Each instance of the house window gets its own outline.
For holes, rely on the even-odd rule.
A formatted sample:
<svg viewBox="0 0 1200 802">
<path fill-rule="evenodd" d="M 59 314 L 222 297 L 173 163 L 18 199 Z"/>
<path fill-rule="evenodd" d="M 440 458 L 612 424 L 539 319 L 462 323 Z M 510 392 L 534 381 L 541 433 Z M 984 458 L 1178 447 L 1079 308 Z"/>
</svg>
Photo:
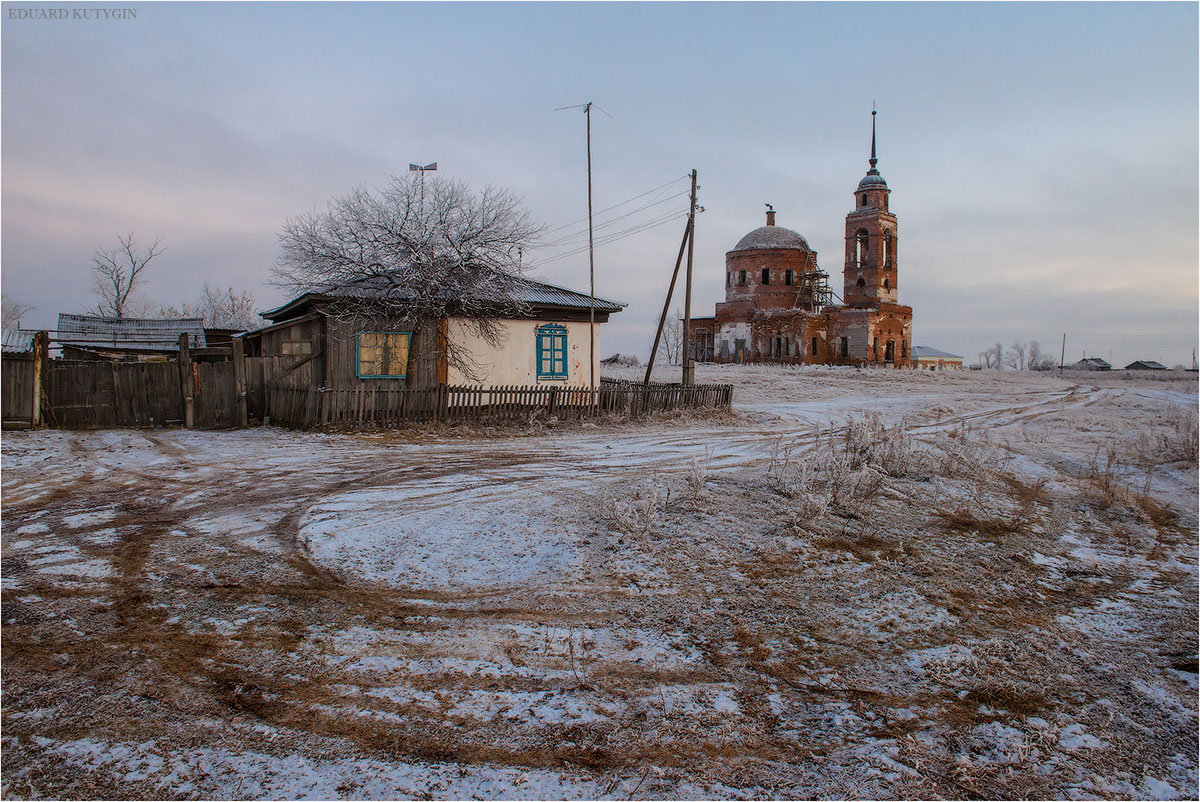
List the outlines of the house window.
<svg viewBox="0 0 1200 802">
<path fill-rule="evenodd" d="M 791 286 L 793 283 L 794 274 L 793 270 L 789 269 L 785 272 L 785 286 Z"/>
<path fill-rule="evenodd" d="M 373 332 L 365 331 L 356 333 L 356 374 L 358 378 L 405 378 L 411 337 L 411 332 Z"/>
<path fill-rule="evenodd" d="M 885 278 L 883 282 L 883 287 L 886 291 L 890 289 L 890 280 L 886 278 Z"/>
<path fill-rule="evenodd" d="M 537 332 L 537 374 L 539 380 L 548 379 L 567 379 L 567 330 L 564 326 L 557 324 L 549 324 L 538 327 Z"/>
<path fill-rule="evenodd" d="M 312 342 L 307 340 L 301 341 L 282 341 L 280 345 L 280 354 L 286 356 L 307 356 L 312 354 Z"/>
<path fill-rule="evenodd" d="M 739 273 L 739 285 L 744 286 L 747 284 L 747 271 L 741 270 Z"/>
<path fill-rule="evenodd" d="M 856 284 L 860 288 L 864 288 L 866 283 L 864 278 L 860 276 L 857 280 Z"/>
<path fill-rule="evenodd" d="M 731 272 L 727 272 L 727 280 L 726 285 L 728 286 L 726 287 L 731 286 L 732 280 L 732 274 Z"/>
<path fill-rule="evenodd" d="M 768 268 L 762 268 L 762 284 L 766 285 L 770 283 L 770 274 Z"/>
<path fill-rule="evenodd" d="M 906 341 L 902 340 L 901 343 L 901 357 L 902 361 L 906 361 L 908 358 L 907 345 Z"/>
<path fill-rule="evenodd" d="M 810 355 L 812 359 L 816 359 L 818 355 L 818 337 L 813 337 L 811 341 L 811 348 Z"/>
<path fill-rule="evenodd" d="M 848 357 L 848 337 L 841 337 L 841 357 L 845 358 Z"/>
<path fill-rule="evenodd" d="M 862 200 L 861 205 L 866 207 L 867 203 L 867 196 L 865 193 L 862 197 Z"/>
</svg>

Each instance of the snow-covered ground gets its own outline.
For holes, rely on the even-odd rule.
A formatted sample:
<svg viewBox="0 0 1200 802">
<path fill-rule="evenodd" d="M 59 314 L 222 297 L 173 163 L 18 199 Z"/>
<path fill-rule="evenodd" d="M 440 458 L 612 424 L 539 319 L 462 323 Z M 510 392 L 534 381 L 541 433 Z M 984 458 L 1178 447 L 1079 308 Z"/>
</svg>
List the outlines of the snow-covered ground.
<svg viewBox="0 0 1200 802">
<path fill-rule="evenodd" d="M 736 384 L 732 414 L 681 414 L 640 422 L 537 423 L 522 430 L 423 429 L 353 435 L 296 433 L 270 428 L 231 432 L 164 430 L 3 433 L 3 794 L 7 797 L 435 798 L 1058 797 L 1197 798 L 1197 386 L 1195 377 L 1068 376 L 700 366 L 697 379 Z"/>
</svg>

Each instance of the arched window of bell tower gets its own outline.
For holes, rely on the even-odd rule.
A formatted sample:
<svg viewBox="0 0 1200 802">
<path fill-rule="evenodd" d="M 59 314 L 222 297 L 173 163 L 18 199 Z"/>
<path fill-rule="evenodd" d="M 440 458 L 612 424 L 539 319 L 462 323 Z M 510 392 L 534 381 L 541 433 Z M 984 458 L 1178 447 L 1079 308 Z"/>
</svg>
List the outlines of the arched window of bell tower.
<svg viewBox="0 0 1200 802">
<path fill-rule="evenodd" d="M 855 239 L 855 262 L 861 268 L 865 266 L 867 262 L 869 251 L 869 244 L 870 236 L 866 229 L 860 229 L 856 232 Z"/>
</svg>

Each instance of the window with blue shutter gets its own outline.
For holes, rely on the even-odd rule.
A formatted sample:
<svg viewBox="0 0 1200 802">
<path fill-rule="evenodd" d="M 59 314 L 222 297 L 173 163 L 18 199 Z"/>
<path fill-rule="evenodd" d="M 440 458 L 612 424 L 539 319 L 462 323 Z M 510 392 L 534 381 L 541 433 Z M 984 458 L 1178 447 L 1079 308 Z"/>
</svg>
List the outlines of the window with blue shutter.
<svg viewBox="0 0 1200 802">
<path fill-rule="evenodd" d="M 567 379 L 567 331 L 565 327 L 558 324 L 549 324 L 538 327 L 537 332 L 537 373 L 538 379 Z"/>
</svg>

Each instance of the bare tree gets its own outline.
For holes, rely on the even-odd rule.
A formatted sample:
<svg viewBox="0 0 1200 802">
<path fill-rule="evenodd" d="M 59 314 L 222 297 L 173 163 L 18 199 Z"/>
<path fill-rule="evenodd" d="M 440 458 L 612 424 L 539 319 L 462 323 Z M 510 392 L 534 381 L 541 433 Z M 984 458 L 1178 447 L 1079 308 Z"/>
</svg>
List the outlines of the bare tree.
<svg viewBox="0 0 1200 802">
<path fill-rule="evenodd" d="M 1056 367 L 1056 362 L 1051 356 L 1042 354 L 1039 341 L 1031 340 L 1029 344 L 1029 348 L 1027 364 L 1029 369 L 1037 371 L 1048 370 Z"/>
<path fill-rule="evenodd" d="M 152 260 L 166 250 L 158 237 L 144 252 L 138 248 L 132 232 L 122 237 L 118 235 L 118 247 L 106 249 L 98 246 L 92 255 L 94 288 L 100 299 L 97 309 L 99 315 L 120 318 L 126 317 L 136 302 L 133 296 L 134 290 L 140 286 L 139 279 Z"/>
<path fill-rule="evenodd" d="M 1024 371 L 1026 367 L 1026 355 L 1028 348 L 1027 344 L 1023 342 L 1017 341 L 1010 346 L 1010 350 L 1005 358 L 1005 362 L 1011 366 L 1014 370 Z"/>
<path fill-rule="evenodd" d="M 19 328 L 20 322 L 20 318 L 27 313 L 36 309 L 33 305 L 14 300 L 8 297 L 0 296 L 0 320 L 5 328 Z"/>
<path fill-rule="evenodd" d="M 664 324 L 660 346 L 667 364 L 674 365 L 682 364 L 683 343 L 682 322 L 682 315 L 678 308 Z"/>
<path fill-rule="evenodd" d="M 983 356 L 985 360 L 985 367 L 990 368 L 1001 369 L 1002 367 L 1004 349 L 1000 343 L 996 343 L 993 347 L 988 349 L 983 352 Z"/>
<path fill-rule="evenodd" d="M 330 312 L 344 318 L 375 316 L 407 319 L 412 331 L 407 376 L 417 377 L 416 384 L 428 381 L 432 372 L 417 365 L 440 351 L 449 364 L 475 380 L 479 369 L 464 346 L 438 335 L 438 321 L 452 317 L 466 320 L 468 329 L 496 348 L 502 344 L 504 332 L 498 320 L 525 310 L 519 294 L 522 250 L 531 246 L 542 229 L 522 208 L 518 197 L 489 185 L 477 196 L 462 182 L 447 180 L 392 176 L 383 189 L 373 193 L 361 187 L 330 200 L 324 213 L 310 213 L 287 221 L 280 236 L 280 253 L 274 266 L 275 284 L 295 294 L 336 287 L 344 297 L 332 302 Z M 427 340 L 436 335 L 436 348 L 428 348 Z"/>
<path fill-rule="evenodd" d="M 160 315 L 166 318 L 202 318 L 204 326 L 235 329 L 245 331 L 259 326 L 260 318 L 254 310 L 255 302 L 253 294 L 248 291 L 237 292 L 231 287 L 223 291 L 213 287 L 206 281 L 199 297 L 195 302 L 184 302 L 177 307 L 173 306 L 160 309 Z"/>
</svg>

